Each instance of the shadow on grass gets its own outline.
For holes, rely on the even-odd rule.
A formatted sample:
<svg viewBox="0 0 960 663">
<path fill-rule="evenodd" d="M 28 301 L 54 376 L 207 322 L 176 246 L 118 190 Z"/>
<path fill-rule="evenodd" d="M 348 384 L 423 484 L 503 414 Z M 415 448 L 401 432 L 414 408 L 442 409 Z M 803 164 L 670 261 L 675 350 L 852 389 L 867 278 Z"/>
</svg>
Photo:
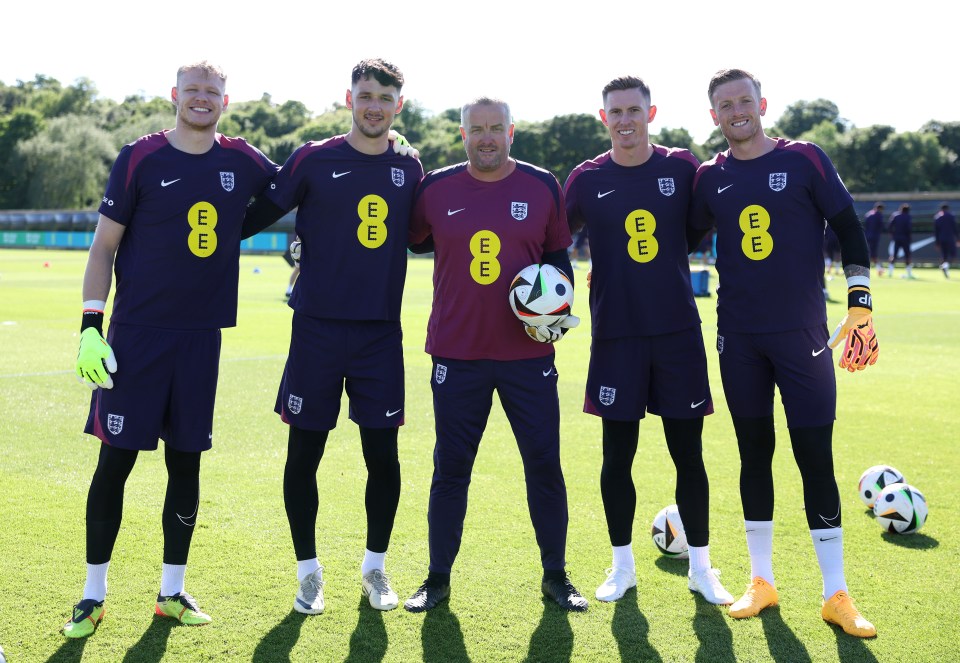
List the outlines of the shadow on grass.
<svg viewBox="0 0 960 663">
<path fill-rule="evenodd" d="M 844 663 L 848 662 L 853 663 L 879 663 L 878 659 L 868 648 L 864 639 L 846 634 L 839 626 L 828 625 L 834 632 L 837 642 L 838 660 Z"/>
<path fill-rule="evenodd" d="M 47 659 L 47 663 L 79 663 L 82 659 L 84 649 L 87 639 L 74 639 L 64 638 L 63 644 Z"/>
<path fill-rule="evenodd" d="M 727 620 L 726 614 L 727 608 L 709 603 L 699 594 L 692 594 L 696 605 L 696 612 L 693 622 L 693 629 L 700 643 L 694 660 L 700 663 L 735 663 L 737 660 L 733 650 L 732 635 Z"/>
<path fill-rule="evenodd" d="M 910 535 L 894 534 L 884 531 L 881 535 L 884 541 L 891 543 L 904 548 L 915 549 L 931 549 L 939 546 L 939 540 L 921 533 L 915 533 Z"/>
<path fill-rule="evenodd" d="M 779 606 L 774 606 L 763 609 L 758 617 L 761 621 L 768 648 L 770 652 L 772 660 L 778 663 L 810 663 L 812 659 L 807 649 L 782 619 Z"/>
<path fill-rule="evenodd" d="M 290 653 L 300 637 L 300 632 L 303 624 L 310 616 L 291 610 L 285 618 L 270 630 L 261 640 L 255 649 L 252 659 L 253 663 L 271 663 L 277 661 L 290 662 Z"/>
<path fill-rule="evenodd" d="M 661 555 L 655 559 L 655 565 L 661 570 L 678 576 L 687 577 L 689 566 L 689 561 L 685 559 L 672 558 Z"/>
<path fill-rule="evenodd" d="M 648 640 L 649 624 L 639 609 L 637 601 L 637 588 L 631 588 L 616 602 L 611 627 L 612 633 L 617 643 L 621 661 L 625 663 L 662 663 L 662 658 L 657 650 L 652 647 Z"/>
<path fill-rule="evenodd" d="M 422 628 L 421 635 L 424 663 L 471 663 L 466 651 L 463 635 L 458 619 L 449 609 L 449 601 L 445 601 L 426 613 Z"/>
<path fill-rule="evenodd" d="M 169 618 L 154 615 L 151 623 L 138 640 L 127 652 L 123 659 L 123 663 L 155 663 L 160 661 L 166 652 L 168 640 L 172 629 L 181 626 L 180 622 Z M 183 627 L 187 628 L 198 628 L 196 627 Z"/>
<path fill-rule="evenodd" d="M 555 604 L 550 600 L 544 599 L 544 611 L 539 624 L 532 635 L 526 656 L 522 663 L 570 663 L 573 647 L 573 632 L 569 622 L 569 613 Z"/>
<path fill-rule="evenodd" d="M 388 646 L 388 640 L 382 612 L 371 607 L 367 598 L 362 595 L 358 606 L 359 619 L 356 626 L 350 638 L 348 654 L 343 663 L 379 663 L 385 656 Z"/>
</svg>

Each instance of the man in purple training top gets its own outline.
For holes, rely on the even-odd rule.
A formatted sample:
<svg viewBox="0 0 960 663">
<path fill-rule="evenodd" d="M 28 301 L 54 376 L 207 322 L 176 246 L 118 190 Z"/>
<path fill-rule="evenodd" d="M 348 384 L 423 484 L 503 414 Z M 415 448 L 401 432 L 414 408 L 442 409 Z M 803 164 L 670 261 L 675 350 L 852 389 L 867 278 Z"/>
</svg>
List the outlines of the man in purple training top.
<svg viewBox="0 0 960 663">
<path fill-rule="evenodd" d="M 879 242 L 885 225 L 884 210 L 884 204 L 878 201 L 873 208 L 864 216 L 863 221 L 864 231 L 870 254 L 871 263 L 878 276 L 883 276 L 883 270 L 882 259 L 879 252 Z"/>
<path fill-rule="evenodd" d="M 320 614 L 324 611 L 323 570 L 317 556 L 315 531 L 318 509 L 317 472 L 330 430 L 336 426 L 344 385 L 350 398 L 349 417 L 358 424 L 368 477 L 366 486 L 367 542 L 361 569 L 361 589 L 374 609 L 391 610 L 399 603 L 385 572 L 385 558 L 399 501 L 400 479 L 397 439 L 404 416 L 404 374 L 400 309 L 406 271 L 409 222 L 415 189 L 424 172 L 419 161 L 391 149 L 388 131 L 403 105 L 403 74 L 394 64 L 371 58 L 355 65 L 345 104 L 352 112 L 352 128 L 347 134 L 301 145 L 288 159 L 267 192 L 249 210 L 255 227 L 265 226 L 297 206 L 296 235 L 301 239 L 300 274 L 289 302 L 294 311 L 290 348 L 275 408 L 289 428 L 287 456 L 284 474 L 284 500 L 296 556 L 299 587 L 292 607 L 303 614 Z"/>
<path fill-rule="evenodd" d="M 222 328 L 236 325 L 240 239 L 251 234 L 242 224 L 247 203 L 268 184 L 278 167 L 243 140 L 217 134 L 217 123 L 228 101 L 223 70 L 205 61 L 180 67 L 171 95 L 177 111 L 175 129 L 142 137 L 122 150 L 113 167 L 100 208 L 100 217 L 89 255 L 83 286 L 84 307 L 77 375 L 94 390 L 85 431 L 102 440 L 98 464 L 90 486 L 86 514 L 87 579 L 82 597 L 62 631 L 69 638 L 90 636 L 103 618 L 109 564 L 121 522 L 124 486 L 140 450 L 155 450 L 163 438 L 168 479 L 162 518 L 164 541 L 162 577 L 155 613 L 197 626 L 212 621 L 184 589 L 184 574 L 199 504 L 200 453 L 212 447 L 214 408 Z M 115 269 L 116 288 L 108 340 L 102 338 L 104 308 Z"/>
<path fill-rule="evenodd" d="M 612 568 L 595 593 L 599 601 L 615 601 L 636 584 L 635 562 L 631 546 L 636 494 L 631 471 L 638 444 L 640 421 L 647 411 L 661 416 L 669 452 L 677 470 L 676 499 L 690 548 L 689 588 L 715 604 L 732 604 L 733 598 L 721 585 L 709 557 L 709 484 L 702 457 L 703 416 L 713 413 L 704 343 L 690 278 L 687 215 L 693 179 L 699 163 L 689 151 L 650 144 L 648 126 L 656 114 L 648 87 L 639 77 L 627 76 L 613 80 L 604 87 L 600 117 L 611 137 L 612 149 L 575 167 L 565 185 L 566 209 L 571 230 L 588 227 L 593 245 L 590 299 L 593 333 L 584 411 L 602 417 L 603 455 L 600 484 L 613 556 Z"/>
<path fill-rule="evenodd" d="M 940 267 L 944 273 L 946 278 L 949 278 L 949 270 L 951 262 L 956 258 L 957 248 L 957 228 L 955 216 L 949 211 L 949 204 L 943 203 L 938 211 L 934 216 L 934 234 L 936 243 L 940 251 L 942 260 Z"/>
<path fill-rule="evenodd" d="M 741 461 L 740 486 L 752 580 L 744 596 L 730 607 L 731 617 L 748 618 L 779 602 L 772 569 L 774 495 L 772 465 L 775 442 L 773 407 L 775 386 L 780 389 L 794 454 L 801 474 L 806 518 L 823 578 L 822 618 L 859 637 L 873 637 L 877 629 L 859 614 L 847 592 L 843 563 L 840 499 L 833 471 L 832 436 L 836 410 L 836 378 L 829 349 L 846 340 L 839 366 L 853 372 L 876 362 L 879 350 L 873 329 L 867 245 L 850 197 L 829 158 L 814 144 L 767 137 L 760 122 L 768 107 L 757 79 L 744 70 L 732 69 L 715 73 L 708 88 L 712 117 L 731 147 L 700 167 L 694 183 L 691 223 L 704 230 L 716 225 L 719 281 L 717 346 L 724 389 L 738 439 Z M 825 305 L 819 286 L 825 218 L 838 236 L 848 287 L 848 313 L 832 337 L 828 336 Z"/>
<path fill-rule="evenodd" d="M 429 576 L 404 607 L 411 612 L 430 610 L 449 596 L 451 570 L 460 546 L 472 468 L 491 407 L 493 391 L 497 391 L 516 438 L 524 465 L 528 503 L 544 570 L 542 592 L 566 610 L 585 611 L 588 604 L 571 583 L 564 570 L 568 516 L 566 490 L 559 458 L 559 408 L 553 343 L 566 331 L 553 327 L 524 328 L 508 307 L 508 286 L 519 271 L 530 264 L 547 262 L 572 275 L 567 250 L 571 242 L 559 183 L 551 173 L 508 157 L 514 129 L 507 102 L 482 96 L 462 107 L 460 130 L 469 161 L 429 173 L 419 187 L 411 225 L 411 242 L 431 241 L 436 250 L 433 306 L 427 329 L 426 351 L 434 357 L 432 385 L 437 438 L 428 513 L 430 558 Z"/>
<path fill-rule="evenodd" d="M 889 277 L 893 277 L 895 261 L 899 253 L 903 253 L 905 265 L 905 275 L 901 278 L 913 279 L 911 251 L 912 233 L 912 218 L 909 204 L 903 203 L 897 212 L 891 215 L 889 229 L 892 239 L 892 249 L 889 257 L 888 270 Z"/>
</svg>

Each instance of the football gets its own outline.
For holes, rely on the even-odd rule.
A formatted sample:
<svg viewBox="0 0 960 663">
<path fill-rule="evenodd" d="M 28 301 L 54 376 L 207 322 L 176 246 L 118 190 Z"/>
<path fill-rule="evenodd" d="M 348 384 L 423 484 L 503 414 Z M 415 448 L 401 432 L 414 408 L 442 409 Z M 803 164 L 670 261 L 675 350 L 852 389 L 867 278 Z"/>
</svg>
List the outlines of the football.
<svg viewBox="0 0 960 663">
<path fill-rule="evenodd" d="M 928 509 L 924 495 L 914 487 L 905 483 L 894 483 L 885 487 L 877 497 L 874 507 L 874 512 L 877 522 L 888 532 L 894 534 L 912 534 L 921 528 L 927 519 Z"/>
<path fill-rule="evenodd" d="M 560 270 L 549 264 L 533 264 L 520 271 L 513 280 L 509 289 L 509 304 L 517 318 L 529 326 L 551 326 L 570 315 L 574 297 L 573 286 L 568 277 Z"/>
<path fill-rule="evenodd" d="M 651 531 L 652 539 L 660 553 L 668 557 L 680 559 L 687 559 L 689 555 L 688 547 L 684 529 L 678 510 L 677 505 L 673 504 L 661 509 L 654 518 Z"/>
<path fill-rule="evenodd" d="M 873 508 L 878 495 L 886 486 L 895 483 L 901 483 L 905 482 L 903 475 L 896 469 L 887 465 L 875 465 L 864 471 L 860 478 L 858 486 L 858 490 L 860 498 L 867 507 Z"/>
</svg>

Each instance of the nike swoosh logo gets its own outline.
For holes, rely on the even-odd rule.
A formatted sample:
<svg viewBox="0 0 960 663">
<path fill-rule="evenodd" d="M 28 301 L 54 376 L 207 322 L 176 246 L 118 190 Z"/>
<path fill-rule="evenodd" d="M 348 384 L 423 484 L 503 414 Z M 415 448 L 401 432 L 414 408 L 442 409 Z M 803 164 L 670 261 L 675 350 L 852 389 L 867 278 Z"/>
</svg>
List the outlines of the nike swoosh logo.
<svg viewBox="0 0 960 663">
<path fill-rule="evenodd" d="M 839 538 L 838 536 L 833 536 L 835 537 L 829 537 L 823 538 L 825 537 L 819 537 L 820 542 L 832 540 Z"/>
<path fill-rule="evenodd" d="M 542 373 L 544 377 L 548 377 L 552 374 L 554 370 L 553 367 L 552 367 L 542 372 Z"/>
<path fill-rule="evenodd" d="M 703 399 L 703 400 L 697 403 L 692 402 L 690 406 L 692 410 L 700 406 L 705 403 L 707 399 Z"/>
<path fill-rule="evenodd" d="M 825 346 L 818 350 L 816 350 L 811 352 L 812 356 L 815 357 L 819 356 L 821 353 L 825 351 L 826 347 L 827 346 Z"/>
<path fill-rule="evenodd" d="M 391 417 L 395 415 L 401 411 L 401 409 L 398 409 L 394 411 L 386 410 L 386 415 L 387 417 Z"/>
<path fill-rule="evenodd" d="M 717 192 L 719 194 L 733 186 L 732 184 L 724 187 L 718 187 Z"/>
<path fill-rule="evenodd" d="M 451 216 L 465 210 L 465 208 L 461 208 L 456 210 L 452 210 L 448 209 L 447 214 L 449 216 Z"/>
<path fill-rule="evenodd" d="M 614 192 L 616 190 L 610 190 L 610 191 L 603 193 L 598 192 L 597 194 L 597 198 L 599 199 L 604 197 Z"/>
<path fill-rule="evenodd" d="M 348 174 L 353 171 L 346 171 L 341 173 L 337 173 L 335 170 L 332 174 L 332 177 L 336 179 L 337 178 L 341 177 Z"/>
<path fill-rule="evenodd" d="M 162 180 L 161 183 L 161 187 L 166 187 L 179 181 L 183 178 L 177 178 L 177 179 L 169 181 Z"/>
</svg>

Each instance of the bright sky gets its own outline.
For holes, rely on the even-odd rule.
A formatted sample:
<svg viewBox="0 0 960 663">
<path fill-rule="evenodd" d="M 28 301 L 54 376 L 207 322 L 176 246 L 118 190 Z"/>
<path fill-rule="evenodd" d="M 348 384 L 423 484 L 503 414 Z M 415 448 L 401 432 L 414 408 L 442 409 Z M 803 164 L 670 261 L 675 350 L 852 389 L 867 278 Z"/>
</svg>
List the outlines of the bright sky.
<svg viewBox="0 0 960 663">
<path fill-rule="evenodd" d="M 927 120 L 960 121 L 960 93 L 956 81 L 956 45 L 951 41 L 955 20 L 940 29 L 947 2 L 918 0 L 881 12 L 879 4 L 825 0 L 735 4 L 701 1 L 598 3 L 586 0 L 453 2 L 434 0 L 308 3 L 228 1 L 163 3 L 110 0 L 87 3 L 57 1 L 15 3 L 4 9 L 4 33 L 0 43 L 0 81 L 9 85 L 44 73 L 68 85 L 83 76 L 92 80 L 102 96 L 120 100 L 131 94 L 168 97 L 179 64 L 204 58 L 220 63 L 228 73 L 228 92 L 233 102 L 257 99 L 266 91 L 276 101 L 299 100 L 316 114 L 344 99 L 352 66 L 365 57 L 383 57 L 399 66 L 407 78 L 403 93 L 436 114 L 482 94 L 506 98 L 517 121 L 541 121 L 557 115 L 597 112 L 604 83 L 622 74 L 640 75 L 650 86 L 658 114 L 650 132 L 683 126 L 701 143 L 713 130 L 705 88 L 715 70 L 734 66 L 757 74 L 768 102 L 767 125 L 771 125 L 791 103 L 826 97 L 838 105 L 841 116 L 861 127 L 885 123 L 900 131 L 917 131 Z"/>
</svg>

